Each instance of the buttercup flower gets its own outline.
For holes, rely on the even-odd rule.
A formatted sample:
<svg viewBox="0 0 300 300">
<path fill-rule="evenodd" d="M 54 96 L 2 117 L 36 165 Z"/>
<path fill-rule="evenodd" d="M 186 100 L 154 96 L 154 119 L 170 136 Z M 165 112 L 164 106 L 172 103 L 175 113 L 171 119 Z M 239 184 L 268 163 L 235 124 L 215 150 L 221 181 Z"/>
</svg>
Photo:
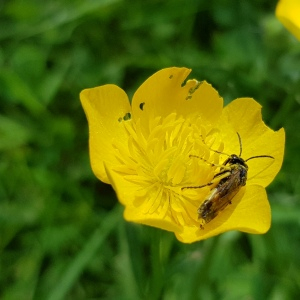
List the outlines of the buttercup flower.
<svg viewBox="0 0 300 300">
<path fill-rule="evenodd" d="M 299 40 L 300 40 L 300 0 L 280 0 L 277 5 L 276 10 L 276 16 L 287 29 Z"/>
<path fill-rule="evenodd" d="M 110 84 L 81 91 L 80 98 L 89 122 L 89 142 L 91 165 L 94 173 L 102 181 L 112 185 L 121 204 L 125 206 L 124 217 L 127 221 L 145 224 L 174 232 L 179 241 L 189 243 L 207 238 L 232 229 L 250 233 L 265 233 L 270 227 L 271 215 L 265 187 L 270 184 L 280 169 L 283 158 L 285 134 L 283 128 L 276 132 L 266 126 L 261 119 L 261 106 L 251 98 L 236 99 L 223 109 L 223 100 L 212 86 L 204 81 L 186 80 L 190 70 L 185 68 L 174 68 L 162 69 L 146 80 L 134 94 L 131 106 L 125 92 L 117 86 Z M 266 155 L 274 157 L 252 159 L 247 162 L 249 168 L 247 182 L 233 199 L 229 205 L 207 224 L 198 218 L 198 209 L 218 183 L 218 179 L 213 176 L 220 172 L 220 165 L 229 157 L 224 153 L 240 155 L 239 134 L 242 144 L 242 157 L 246 159 L 255 156 Z M 214 184 L 206 185 L 213 180 Z"/>
</svg>

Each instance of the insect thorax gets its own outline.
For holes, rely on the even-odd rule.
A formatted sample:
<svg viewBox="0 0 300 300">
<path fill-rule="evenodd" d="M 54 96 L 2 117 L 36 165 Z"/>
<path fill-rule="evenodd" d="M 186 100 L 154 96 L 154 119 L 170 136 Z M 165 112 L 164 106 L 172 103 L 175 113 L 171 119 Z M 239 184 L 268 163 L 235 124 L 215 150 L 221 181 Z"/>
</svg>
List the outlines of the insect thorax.
<svg viewBox="0 0 300 300">
<path fill-rule="evenodd" d="M 246 163 L 244 159 L 239 156 L 235 155 L 237 154 L 233 154 L 222 164 L 231 166 L 234 165 L 239 165 L 245 167 L 247 169 L 248 169 L 248 165 Z"/>
</svg>

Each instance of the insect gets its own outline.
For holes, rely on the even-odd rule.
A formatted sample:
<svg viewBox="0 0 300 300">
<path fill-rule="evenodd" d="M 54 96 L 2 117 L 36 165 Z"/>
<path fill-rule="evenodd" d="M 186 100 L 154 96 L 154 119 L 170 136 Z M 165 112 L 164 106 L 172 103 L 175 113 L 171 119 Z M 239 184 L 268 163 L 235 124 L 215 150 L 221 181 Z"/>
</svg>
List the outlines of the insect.
<svg viewBox="0 0 300 300">
<path fill-rule="evenodd" d="M 201 188 L 206 186 L 210 186 L 218 181 L 218 183 L 215 188 L 212 189 L 207 197 L 197 210 L 198 214 L 198 219 L 202 219 L 202 223 L 199 228 L 204 229 L 204 224 L 208 223 L 212 220 L 224 209 L 229 205 L 236 194 L 240 191 L 241 187 L 245 186 L 247 180 L 248 166 L 246 162 L 252 159 L 259 158 L 269 158 L 273 159 L 275 158 L 269 155 L 265 155 L 253 156 L 245 160 L 241 157 L 242 153 L 242 144 L 240 136 L 237 131 L 238 140 L 239 138 L 240 151 L 239 155 L 234 154 L 230 155 L 222 152 L 211 149 L 210 150 L 217 153 L 227 155 L 228 157 L 222 165 L 210 164 L 214 166 L 220 167 L 220 172 L 215 175 L 214 176 L 212 181 L 202 186 L 188 187 L 183 188 Z"/>
</svg>

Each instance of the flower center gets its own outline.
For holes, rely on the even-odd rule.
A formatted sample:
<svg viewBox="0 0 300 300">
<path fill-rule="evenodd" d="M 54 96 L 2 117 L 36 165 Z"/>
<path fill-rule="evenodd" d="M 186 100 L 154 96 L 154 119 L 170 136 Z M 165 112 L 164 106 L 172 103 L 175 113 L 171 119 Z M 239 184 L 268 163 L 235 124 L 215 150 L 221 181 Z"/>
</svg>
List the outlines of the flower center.
<svg viewBox="0 0 300 300">
<path fill-rule="evenodd" d="M 121 164 L 116 170 L 127 180 L 137 185 L 136 197 L 133 201 L 134 206 L 139 206 L 144 214 L 157 214 L 162 218 L 170 218 L 179 225 L 199 226 L 197 210 L 200 205 L 205 199 L 210 187 L 184 189 L 188 187 L 197 187 L 205 185 L 211 181 L 215 173 L 216 167 L 212 167 L 211 163 L 218 163 L 219 155 L 209 149 L 216 134 L 211 133 L 207 136 L 204 126 L 197 117 L 184 118 L 172 113 L 165 118 L 157 117 L 151 120 L 148 128 L 143 128 L 138 120 L 135 124 L 131 119 L 121 122 L 128 134 L 128 145 L 121 145 L 115 142 L 116 155 Z M 221 148 L 213 146 L 217 151 Z"/>
</svg>

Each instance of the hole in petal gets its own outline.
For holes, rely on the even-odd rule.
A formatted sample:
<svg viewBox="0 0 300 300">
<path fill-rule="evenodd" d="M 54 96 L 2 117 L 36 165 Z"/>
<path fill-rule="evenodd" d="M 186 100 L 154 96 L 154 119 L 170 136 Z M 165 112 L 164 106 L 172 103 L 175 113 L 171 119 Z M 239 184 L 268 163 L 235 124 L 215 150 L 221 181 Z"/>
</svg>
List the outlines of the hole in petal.
<svg viewBox="0 0 300 300">
<path fill-rule="evenodd" d="M 122 117 L 118 118 L 118 121 L 121 122 L 124 120 L 125 121 L 132 119 L 131 118 L 131 114 L 132 113 L 128 112 Z"/>
<path fill-rule="evenodd" d="M 129 112 L 125 114 L 123 118 L 124 121 L 132 119 L 131 118 L 131 114 Z"/>
<path fill-rule="evenodd" d="M 140 102 L 139 108 L 143 111 L 145 103 L 146 102 L 142 102 L 141 104 Z"/>
<path fill-rule="evenodd" d="M 181 83 L 181 87 L 184 87 L 186 84 L 188 80 L 187 78 Z"/>
<path fill-rule="evenodd" d="M 194 92 L 200 87 L 203 82 L 204 81 L 200 82 L 196 80 L 192 80 L 195 84 L 194 86 L 189 89 L 188 96 L 187 95 L 186 100 L 190 100 L 191 99 Z M 190 80 L 189 82 L 191 82 Z"/>
</svg>

